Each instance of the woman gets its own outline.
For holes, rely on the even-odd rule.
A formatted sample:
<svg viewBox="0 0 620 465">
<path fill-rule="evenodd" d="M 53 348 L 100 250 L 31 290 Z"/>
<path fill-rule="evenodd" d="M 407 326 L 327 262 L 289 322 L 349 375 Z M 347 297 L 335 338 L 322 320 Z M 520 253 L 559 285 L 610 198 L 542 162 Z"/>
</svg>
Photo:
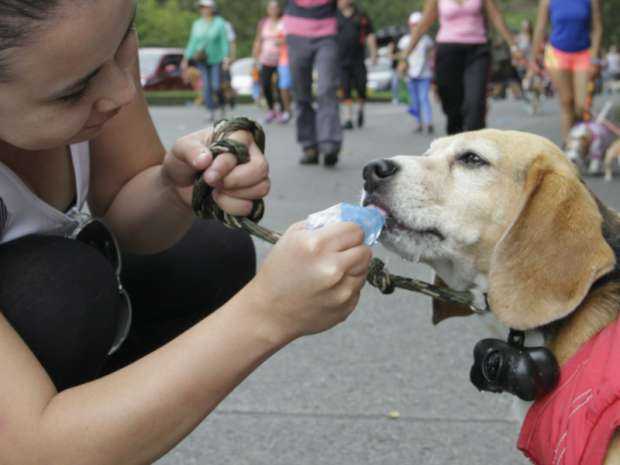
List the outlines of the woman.
<svg viewBox="0 0 620 465">
<path fill-rule="evenodd" d="M 423 16 L 418 25 L 411 28 L 411 42 L 404 54 L 406 58 L 413 51 L 421 37 L 427 32 L 437 19 L 439 19 L 439 31 L 436 38 L 435 78 L 442 108 L 447 118 L 447 133 L 451 134 L 484 128 L 486 124 L 486 99 L 490 61 L 490 49 L 488 41 L 488 32 L 485 19 L 487 17 L 510 47 L 514 55 L 518 50 L 515 40 L 506 26 L 494 0 L 426 0 Z"/>
<path fill-rule="evenodd" d="M 231 233 L 211 222 L 193 220 L 190 204 L 191 186 L 199 173 L 215 189 L 214 198 L 229 214 L 248 215 L 253 201 L 269 191 L 268 164 L 247 132 L 232 135 L 250 148 L 251 162 L 238 167 L 233 156 L 225 153 L 214 160 L 206 145 L 212 138 L 207 129 L 183 137 L 166 153 L 156 133 L 139 86 L 136 36 L 132 28 L 136 5 L 130 0 L 0 0 L 0 267 L 0 359 L 2 430 L 0 437 L 0 464 L 142 464 L 155 462 L 200 423 L 228 393 L 270 355 L 302 335 L 320 332 L 344 320 L 356 304 L 370 258 L 361 230 L 348 222 L 311 232 L 298 224 L 289 229 L 253 278 L 254 254 L 250 239 L 240 233 Z M 103 217 L 123 250 L 130 253 L 127 270 L 120 275 L 114 247 L 102 250 L 90 244 L 114 245 L 99 223 L 82 223 L 86 201 L 93 215 Z M 119 274 L 133 299 L 133 320 L 125 343 L 128 303 L 120 289 Z"/>
<path fill-rule="evenodd" d="M 572 126 L 583 117 L 590 86 L 600 71 L 600 54 L 603 29 L 602 22 L 600 0 L 540 0 L 532 51 L 531 69 L 539 72 L 542 59 L 543 42 L 548 22 L 551 27 L 548 44 L 544 49 L 544 65 L 550 76 L 559 96 L 561 109 L 562 126 L 562 136 L 565 143 Z"/>
<path fill-rule="evenodd" d="M 428 35 L 424 35 L 418 42 L 418 44 L 409 57 L 407 65 L 407 71 L 408 77 L 407 84 L 410 105 L 408 111 L 416 121 L 415 132 L 426 132 L 430 134 L 434 133 L 432 113 L 432 109 L 429 96 L 432 77 L 432 66 L 431 57 L 434 47 L 434 42 Z M 409 27 L 414 27 L 418 24 L 422 17 L 421 13 L 417 11 L 411 14 L 408 21 Z M 411 36 L 406 34 L 399 42 L 399 49 L 407 50 L 409 43 Z"/>
<path fill-rule="evenodd" d="M 288 47 L 286 43 L 286 36 L 283 23 L 281 25 L 278 35 L 279 58 L 278 61 L 278 87 L 282 103 L 283 112 L 279 115 L 278 122 L 281 124 L 287 124 L 290 120 L 292 116 L 292 97 L 291 93 L 292 85 L 292 78 L 290 69 Z"/>
<path fill-rule="evenodd" d="M 227 65 L 233 60 L 229 56 L 230 50 L 229 35 L 225 20 L 216 13 L 216 6 L 214 0 L 199 0 L 201 18 L 197 19 L 193 24 L 188 42 L 184 54 L 184 58 L 181 64 L 183 71 L 187 69 L 189 60 L 193 59 L 198 62 L 203 76 L 204 94 L 204 102 L 210 114 L 210 122 L 215 120 L 215 111 L 219 106 L 224 117 L 225 103 L 222 85 L 223 64 Z M 217 95 L 218 103 L 214 102 L 213 94 Z"/>
<path fill-rule="evenodd" d="M 277 1 L 273 0 L 267 4 L 267 16 L 260 21 L 257 28 L 255 39 L 253 45 L 253 56 L 260 66 L 260 78 L 262 91 L 268 106 L 268 112 L 265 118 L 265 123 L 270 123 L 279 118 L 279 114 L 276 110 L 275 106 L 276 102 L 276 96 L 274 96 L 274 75 L 277 76 L 280 54 L 280 46 L 281 34 L 283 30 L 282 19 L 282 12 Z"/>
</svg>

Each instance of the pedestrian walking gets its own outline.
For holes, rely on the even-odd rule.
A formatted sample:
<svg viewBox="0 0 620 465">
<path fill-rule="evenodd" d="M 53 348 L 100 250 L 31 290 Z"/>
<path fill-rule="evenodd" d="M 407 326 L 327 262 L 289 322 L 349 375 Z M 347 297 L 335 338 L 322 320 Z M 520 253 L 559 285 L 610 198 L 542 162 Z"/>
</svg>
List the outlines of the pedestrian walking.
<svg viewBox="0 0 620 465">
<path fill-rule="evenodd" d="M 279 118 L 280 115 L 276 108 L 276 104 L 280 101 L 279 95 L 273 92 L 277 87 L 277 75 L 280 56 L 280 42 L 283 29 L 282 18 L 282 14 L 278 1 L 272 0 L 267 4 L 267 16 L 259 21 L 253 45 L 253 56 L 259 67 L 262 92 L 266 102 L 268 111 L 264 121 L 268 124 Z"/>
<path fill-rule="evenodd" d="M 219 106 L 222 118 L 225 114 L 224 97 L 222 87 L 222 74 L 223 66 L 226 61 L 230 62 L 229 51 L 230 53 L 229 38 L 225 20 L 220 16 L 216 14 L 216 3 L 212 0 L 198 0 L 201 17 L 194 21 L 181 65 L 184 73 L 187 69 L 189 60 L 192 59 L 196 61 L 202 73 L 204 89 L 204 101 L 209 114 L 209 121 L 215 121 L 216 117 L 215 113 Z M 213 97 L 217 95 L 217 102 Z"/>
<path fill-rule="evenodd" d="M 420 39 L 438 19 L 439 23 L 439 31 L 436 38 L 437 46 L 435 61 L 435 79 L 443 111 L 447 118 L 447 133 L 451 134 L 484 128 L 486 123 L 488 77 L 491 58 L 486 18 L 488 18 L 508 44 L 512 54 L 517 55 L 518 49 L 515 40 L 505 24 L 500 11 L 493 0 L 426 0 L 422 17 L 419 23 L 411 29 L 411 43 L 403 55 L 408 56 L 417 45 Z"/>
<path fill-rule="evenodd" d="M 432 109 L 430 101 L 430 88 L 433 75 L 432 64 L 431 58 L 433 53 L 434 41 L 426 34 L 421 37 L 416 46 L 408 57 L 407 64 L 407 82 L 410 104 L 408 111 L 416 121 L 415 131 L 432 134 L 434 130 L 432 115 Z M 422 14 L 416 11 L 411 14 L 408 21 L 410 27 L 414 28 L 418 25 L 422 18 Z M 407 50 L 411 41 L 411 34 L 403 36 L 399 42 L 399 49 L 403 50 Z"/>
<path fill-rule="evenodd" d="M 560 102 L 563 140 L 565 144 L 571 128 L 586 115 L 586 102 L 594 90 L 594 83 L 601 70 L 601 47 L 603 28 L 600 0 L 540 0 L 533 44 L 533 55 L 530 64 L 533 72 L 539 72 L 542 63 L 549 74 L 557 91 Z M 589 169 L 593 172 L 598 172 L 601 168 L 597 159 Z M 546 47 L 542 47 L 548 24 L 551 29 Z M 540 53 L 544 49 L 544 58 Z"/>
<path fill-rule="evenodd" d="M 224 60 L 222 68 L 222 91 L 225 104 L 229 106 L 232 111 L 236 105 L 236 93 L 232 85 L 232 81 L 231 68 L 237 57 L 237 50 L 236 33 L 234 27 L 231 22 L 225 20 L 226 27 L 229 46 L 229 51 L 228 56 Z"/>
<path fill-rule="evenodd" d="M 291 108 L 292 104 L 292 97 L 291 93 L 292 85 L 292 78 L 290 68 L 288 47 L 286 41 L 286 35 L 283 22 L 281 22 L 278 34 L 279 57 L 278 62 L 278 85 L 282 106 L 282 111 L 277 121 L 281 124 L 287 124 L 290 120 L 292 116 L 292 112 Z"/>
<path fill-rule="evenodd" d="M 301 164 L 319 164 L 319 156 L 322 155 L 325 166 L 335 166 L 338 161 L 343 139 L 339 113 L 339 104 L 337 94 L 339 79 L 337 32 L 337 0 L 288 0 L 283 19 L 289 52 L 289 62 L 293 79 L 294 97 L 297 109 L 296 123 L 297 139 L 303 150 L 303 154 L 300 160 Z M 313 68 L 317 71 L 316 99 L 317 109 L 313 105 Z"/>
<path fill-rule="evenodd" d="M 338 37 L 340 72 L 341 85 L 346 116 L 343 129 L 349 130 L 354 128 L 353 121 L 354 110 L 353 106 L 352 91 L 355 90 L 357 103 L 357 125 L 360 129 L 364 124 L 364 107 L 367 91 L 367 70 L 365 62 L 367 45 L 369 50 L 371 63 L 376 66 L 378 57 L 377 42 L 371 20 L 352 0 L 339 0 L 337 17 L 338 23 Z"/>
</svg>

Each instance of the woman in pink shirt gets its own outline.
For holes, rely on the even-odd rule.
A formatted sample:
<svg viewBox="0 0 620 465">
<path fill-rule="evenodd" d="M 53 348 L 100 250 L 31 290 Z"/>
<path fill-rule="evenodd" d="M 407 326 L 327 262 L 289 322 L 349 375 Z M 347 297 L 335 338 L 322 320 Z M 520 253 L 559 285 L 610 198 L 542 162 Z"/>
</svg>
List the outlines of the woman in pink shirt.
<svg viewBox="0 0 620 465">
<path fill-rule="evenodd" d="M 283 29 L 281 16 L 282 12 L 277 1 L 271 0 L 267 6 L 267 16 L 259 22 L 253 47 L 253 55 L 260 65 L 260 78 L 262 90 L 268 106 L 268 113 L 265 119 L 265 123 L 270 123 L 278 117 L 275 107 L 276 97 L 273 92 L 274 86 L 273 80 L 278 68 L 280 55 L 280 36 Z"/>
<path fill-rule="evenodd" d="M 486 111 L 486 98 L 490 60 L 490 48 L 488 42 L 488 32 L 485 19 L 488 18 L 511 48 L 513 54 L 519 53 L 516 42 L 506 25 L 498 8 L 493 0 L 426 0 L 422 20 L 411 29 L 411 42 L 405 53 L 406 58 L 435 21 L 439 19 L 440 28 L 436 38 L 437 46 L 435 66 L 435 78 L 443 110 L 447 117 L 447 134 L 453 134 L 485 127 Z"/>
</svg>

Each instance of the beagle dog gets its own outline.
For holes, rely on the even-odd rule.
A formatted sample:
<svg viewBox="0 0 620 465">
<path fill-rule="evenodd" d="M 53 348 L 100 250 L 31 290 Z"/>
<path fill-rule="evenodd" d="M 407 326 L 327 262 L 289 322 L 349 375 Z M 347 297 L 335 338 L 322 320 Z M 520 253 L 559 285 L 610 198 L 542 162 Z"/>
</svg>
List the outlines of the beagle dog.
<svg viewBox="0 0 620 465">
<path fill-rule="evenodd" d="M 494 318 L 506 327 L 544 335 L 545 345 L 551 350 L 562 369 L 581 348 L 603 330 L 616 322 L 620 307 L 620 215 L 600 203 L 582 181 L 576 168 L 553 143 L 539 136 L 515 131 L 501 131 L 488 129 L 437 139 L 422 156 L 398 156 L 373 162 L 365 167 L 363 204 L 376 206 L 386 214 L 386 225 L 380 240 L 384 246 L 406 259 L 426 263 L 436 271 L 437 280 L 456 290 L 470 290 L 481 303 L 487 302 Z M 620 434 L 612 429 L 603 453 L 605 465 L 620 464 Z M 468 309 L 443 303 L 433 302 L 433 320 L 436 324 L 447 317 L 471 314 Z M 555 459 L 550 464 L 569 464 Z M 620 365 L 608 368 L 620 372 Z M 543 461 L 535 461 L 540 465 L 548 465 Z"/>
</svg>

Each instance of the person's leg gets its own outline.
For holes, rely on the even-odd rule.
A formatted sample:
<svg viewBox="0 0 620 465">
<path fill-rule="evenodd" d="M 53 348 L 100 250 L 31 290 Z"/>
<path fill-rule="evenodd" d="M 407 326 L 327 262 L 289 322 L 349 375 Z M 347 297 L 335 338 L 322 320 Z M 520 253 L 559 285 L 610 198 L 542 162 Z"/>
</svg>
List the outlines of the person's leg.
<svg viewBox="0 0 620 465">
<path fill-rule="evenodd" d="M 594 90 L 589 87 L 594 84 L 590 82 L 589 73 L 587 70 L 578 70 L 573 72 L 573 83 L 574 105 L 574 113 L 576 118 L 583 119 L 586 108 L 586 101 L 588 100 L 590 92 Z"/>
<path fill-rule="evenodd" d="M 316 155 L 317 145 L 316 114 L 313 107 L 312 84 L 312 78 L 314 54 L 310 39 L 303 37 L 291 35 L 286 37 L 289 49 L 290 69 L 293 82 L 293 96 L 296 104 L 297 110 L 296 126 L 297 130 L 297 141 L 301 145 L 304 152 L 314 151 L 314 157 L 309 156 L 307 161 L 314 161 L 318 160 Z"/>
<path fill-rule="evenodd" d="M 391 84 L 392 104 L 399 104 L 400 95 L 399 97 L 400 89 L 400 75 L 397 69 L 392 70 Z"/>
<path fill-rule="evenodd" d="M 338 49 L 335 37 L 327 37 L 316 40 L 315 44 L 316 50 L 316 67 L 318 76 L 317 91 L 317 112 L 316 117 L 317 137 L 320 150 L 326 157 L 325 161 L 326 165 L 334 165 L 337 161 L 337 157 L 341 147 L 343 136 L 340 122 L 339 107 L 337 92 L 339 67 L 338 66 Z"/>
<path fill-rule="evenodd" d="M 342 95 L 345 118 L 345 121 L 342 127 L 346 130 L 350 130 L 353 129 L 353 111 L 352 90 L 354 75 L 353 68 L 349 65 L 340 67 L 340 84 L 342 91 Z"/>
<path fill-rule="evenodd" d="M 207 109 L 210 113 L 212 120 L 214 117 L 215 103 L 213 97 L 213 82 L 212 78 L 213 74 L 211 65 L 201 65 L 201 69 L 203 76 L 203 100 L 205 105 Z"/>
<path fill-rule="evenodd" d="M 547 69 L 557 93 L 559 100 L 561 112 L 561 119 L 562 139 L 565 143 L 566 141 L 570 130 L 575 123 L 576 119 L 574 110 L 575 106 L 575 100 L 573 92 L 573 79 L 572 72 L 567 70 L 555 69 Z"/>
<path fill-rule="evenodd" d="M 463 78 L 465 93 L 462 110 L 463 114 L 463 131 L 470 131 L 484 128 L 486 124 L 487 100 L 487 92 L 490 62 L 490 52 L 488 46 L 484 45 L 469 47 L 467 54 L 465 68 Z"/>
<path fill-rule="evenodd" d="M 112 266 L 96 249 L 77 241 L 58 237 L 44 236 L 28 236 L 17 240 L 0 245 L 0 265 L 4 271 L 0 280 L 0 311 L 32 351 L 47 372 L 59 391 L 90 381 L 98 377 L 116 334 L 117 320 L 122 302 L 117 289 L 117 280 Z"/>
<path fill-rule="evenodd" d="M 222 63 L 218 63 L 213 65 L 211 70 L 212 76 L 212 84 L 214 92 L 217 97 L 217 105 L 221 112 L 221 116 L 224 117 L 225 115 L 225 103 L 222 85 Z"/>
<path fill-rule="evenodd" d="M 290 119 L 291 109 L 291 99 L 292 99 L 290 90 L 291 86 L 291 81 L 290 70 L 289 66 L 282 65 L 278 67 L 278 85 L 282 102 L 283 113 L 281 122 L 286 123 Z"/>
<path fill-rule="evenodd" d="M 462 109 L 464 97 L 463 76 L 465 61 L 464 47 L 445 44 L 439 44 L 437 48 L 435 68 L 435 80 L 439 97 L 443 111 L 447 118 L 447 124 L 446 131 L 448 135 L 459 133 L 463 131 L 463 118 Z"/>
<path fill-rule="evenodd" d="M 367 71 L 364 61 L 357 62 L 355 73 L 355 87 L 357 95 L 358 107 L 357 124 L 359 128 L 363 127 L 365 121 L 364 112 L 364 108 L 367 95 Z"/>
<path fill-rule="evenodd" d="M 158 254 L 146 256 L 124 255 L 122 282 L 132 298 L 134 310 L 133 324 L 127 339 L 117 354 L 113 355 L 106 368 L 107 372 L 113 371 L 134 361 L 168 342 L 219 308 L 251 280 L 255 273 L 256 260 L 253 242 L 246 232 L 230 229 L 215 221 L 196 220 L 185 237 L 170 249 Z"/>
<path fill-rule="evenodd" d="M 420 104 L 420 113 L 422 124 L 429 133 L 433 133 L 432 109 L 429 96 L 430 90 L 431 81 L 430 77 L 425 79 L 419 79 L 418 86 L 418 97 Z"/>
<path fill-rule="evenodd" d="M 408 110 L 409 114 L 413 116 L 416 122 L 415 131 L 421 130 L 420 111 L 420 107 L 419 103 L 417 85 L 416 80 L 412 78 L 408 78 L 406 82 L 409 94 L 410 102 L 409 108 Z"/>
<path fill-rule="evenodd" d="M 260 73 L 260 77 L 263 94 L 266 100 L 269 111 L 272 112 L 274 111 L 274 101 L 272 80 L 273 76 L 274 68 L 270 66 L 262 65 Z"/>
</svg>

